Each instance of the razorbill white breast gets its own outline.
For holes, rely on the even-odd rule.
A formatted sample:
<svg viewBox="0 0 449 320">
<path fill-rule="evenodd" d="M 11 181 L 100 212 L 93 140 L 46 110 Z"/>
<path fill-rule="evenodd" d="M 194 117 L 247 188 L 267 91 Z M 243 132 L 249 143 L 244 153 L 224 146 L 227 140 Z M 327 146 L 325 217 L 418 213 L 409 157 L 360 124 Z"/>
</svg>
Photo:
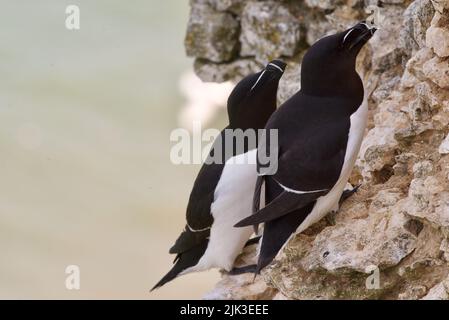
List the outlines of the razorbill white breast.
<svg viewBox="0 0 449 320">
<path fill-rule="evenodd" d="M 217 148 L 221 148 L 224 159 L 220 163 L 208 161 L 204 163 L 194 183 L 190 196 L 187 208 L 185 229 L 178 238 L 169 252 L 176 255 L 173 268 L 151 289 L 158 288 L 179 275 L 214 268 L 220 268 L 238 273 L 233 267 L 234 261 L 252 234 L 252 227 L 235 228 L 234 224 L 250 214 L 252 210 L 252 198 L 257 176 L 255 156 L 257 144 L 252 146 L 245 144 L 244 148 L 239 150 L 231 145 L 232 150 L 225 150 L 227 144 L 226 140 L 227 136 L 226 131 L 245 130 L 249 129 L 258 130 L 264 128 L 267 121 L 276 108 L 276 98 L 279 81 L 287 65 L 279 60 L 273 60 L 261 71 L 246 77 L 238 83 L 229 96 L 227 106 L 229 124 L 216 139 L 209 155 L 209 159 L 214 156 Z"/>
<path fill-rule="evenodd" d="M 256 273 L 270 263 L 292 234 L 301 232 L 330 212 L 338 209 L 339 202 L 359 151 L 365 129 L 367 117 L 367 107 L 364 97 L 364 89 L 362 81 L 355 68 L 356 58 L 360 50 L 377 30 L 362 22 L 347 30 L 321 39 L 308 50 L 303 59 L 301 70 L 301 89 L 281 106 L 269 119 L 266 129 L 277 129 L 279 137 L 278 170 L 274 173 L 263 173 L 258 165 L 259 175 L 255 190 L 253 214 L 239 222 L 235 227 L 244 227 L 265 223 Z M 260 208 L 259 201 L 263 185 L 265 190 L 266 207 Z M 260 141 L 260 147 L 268 141 Z"/>
</svg>

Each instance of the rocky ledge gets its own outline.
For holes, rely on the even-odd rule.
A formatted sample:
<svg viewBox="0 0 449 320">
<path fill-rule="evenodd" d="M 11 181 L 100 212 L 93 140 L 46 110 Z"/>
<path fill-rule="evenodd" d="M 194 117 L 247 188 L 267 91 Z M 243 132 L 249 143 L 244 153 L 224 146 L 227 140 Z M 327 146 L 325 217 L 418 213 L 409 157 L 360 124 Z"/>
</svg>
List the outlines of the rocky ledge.
<svg viewBox="0 0 449 320">
<path fill-rule="evenodd" d="M 363 184 L 358 193 L 346 201 L 334 217 L 322 221 L 292 239 L 269 267 L 254 281 L 252 275 L 232 276 L 224 275 L 214 290 L 204 297 L 211 299 L 449 299 L 449 293 L 449 73 L 449 0 L 384 0 L 376 10 L 381 28 L 359 56 L 358 69 L 364 81 L 369 101 L 370 121 L 357 163 L 350 180 L 352 184 Z M 194 67 L 198 76 L 205 81 L 219 82 L 238 79 L 262 66 L 270 59 L 280 57 L 288 62 L 288 69 L 281 82 L 278 98 L 281 103 L 299 88 L 299 68 L 304 51 L 321 36 L 345 28 L 367 17 L 366 10 L 379 2 L 368 0 L 244 1 L 240 0 L 192 0 L 190 17 L 185 44 L 189 56 L 196 57 Z M 253 259 L 254 248 L 247 248 L 240 258 L 243 262 Z"/>
</svg>

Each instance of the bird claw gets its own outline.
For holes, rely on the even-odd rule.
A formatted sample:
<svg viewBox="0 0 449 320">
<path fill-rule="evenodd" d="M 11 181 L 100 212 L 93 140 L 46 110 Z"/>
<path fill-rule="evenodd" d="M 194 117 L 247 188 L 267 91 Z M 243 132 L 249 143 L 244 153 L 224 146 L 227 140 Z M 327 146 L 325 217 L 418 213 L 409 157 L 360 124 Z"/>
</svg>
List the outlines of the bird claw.
<svg viewBox="0 0 449 320">
<path fill-rule="evenodd" d="M 336 219 L 337 211 L 332 211 L 325 217 L 326 221 L 329 225 L 334 226 L 336 225 Z"/>
<path fill-rule="evenodd" d="M 338 205 L 339 206 L 347 199 L 355 193 L 357 192 L 361 185 L 359 184 L 352 189 L 350 190 L 344 190 L 340 198 Z M 337 210 L 333 210 L 326 216 L 326 220 L 328 224 L 334 226 L 336 223 L 336 216 L 338 212 L 338 208 Z"/>
<path fill-rule="evenodd" d="M 340 198 L 339 202 L 340 206 L 344 201 L 350 197 L 355 193 L 357 192 L 361 185 L 360 183 L 352 189 L 350 190 L 344 190 Z"/>
<path fill-rule="evenodd" d="M 255 273 L 257 265 L 253 264 L 251 265 L 249 265 L 241 267 L 235 267 L 226 274 L 230 275 L 240 275 L 246 273 Z"/>
</svg>

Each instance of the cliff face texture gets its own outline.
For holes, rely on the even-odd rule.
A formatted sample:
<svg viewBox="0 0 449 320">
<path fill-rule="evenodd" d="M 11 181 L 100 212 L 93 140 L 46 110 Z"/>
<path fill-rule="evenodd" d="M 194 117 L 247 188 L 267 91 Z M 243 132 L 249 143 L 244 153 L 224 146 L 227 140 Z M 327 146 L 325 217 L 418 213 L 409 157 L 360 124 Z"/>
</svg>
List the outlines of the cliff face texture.
<svg viewBox="0 0 449 320">
<path fill-rule="evenodd" d="M 449 19 L 449 0 L 382 0 L 382 7 L 376 9 L 378 25 L 382 26 L 358 57 L 358 69 L 363 79 L 369 100 L 370 120 L 358 160 L 350 181 L 353 185 L 361 183 L 359 191 L 344 203 L 337 214 L 320 222 L 292 239 L 269 267 L 253 282 L 253 275 L 231 276 L 223 275 L 221 282 L 204 298 L 213 299 L 449 299 Z M 278 96 L 280 104 L 299 89 L 299 74 L 301 58 L 307 48 L 323 35 L 341 30 L 367 17 L 365 9 L 378 1 L 364 0 L 247 1 L 239 0 L 191 0 L 192 9 L 185 43 L 188 55 L 195 57 L 195 72 L 205 81 L 237 80 L 252 71 L 258 70 L 270 59 L 280 57 L 288 62 L 288 68 L 281 82 Z M 241 257 L 242 263 L 254 259 L 255 247 L 248 247 Z"/>
</svg>

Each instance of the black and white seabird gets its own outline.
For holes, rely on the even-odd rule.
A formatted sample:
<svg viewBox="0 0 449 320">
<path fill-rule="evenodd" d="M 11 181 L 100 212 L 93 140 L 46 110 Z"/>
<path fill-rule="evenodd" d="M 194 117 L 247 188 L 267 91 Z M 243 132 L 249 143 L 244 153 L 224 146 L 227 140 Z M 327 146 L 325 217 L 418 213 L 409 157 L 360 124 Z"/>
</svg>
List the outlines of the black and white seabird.
<svg viewBox="0 0 449 320">
<path fill-rule="evenodd" d="M 247 76 L 238 83 L 229 96 L 227 106 L 229 124 L 216 139 L 210 153 L 209 158 L 213 156 L 214 148 L 218 142 L 225 160 L 220 163 L 205 161 L 194 183 L 187 208 L 185 229 L 178 238 L 169 252 L 176 255 L 173 268 L 154 286 L 153 290 L 172 280 L 179 275 L 214 268 L 221 268 L 227 271 L 231 271 L 237 256 L 241 251 L 253 232 L 251 227 L 241 228 L 235 228 L 234 224 L 252 213 L 252 200 L 257 177 L 256 164 L 256 145 L 251 146 L 246 144 L 242 150 L 225 150 L 226 144 L 225 129 L 258 130 L 264 128 L 269 118 L 276 109 L 276 98 L 279 81 L 287 65 L 279 60 L 273 60 L 260 72 Z"/>
<path fill-rule="evenodd" d="M 322 38 L 309 49 L 303 58 L 301 70 L 301 89 L 281 106 L 269 119 L 266 129 L 277 129 L 279 138 L 278 145 L 278 170 L 274 173 L 261 173 L 260 166 L 254 199 L 254 214 L 239 222 L 235 227 L 243 227 L 265 223 L 256 273 L 269 264 L 294 232 L 300 233 L 332 211 L 338 210 L 339 202 L 360 148 L 367 121 L 367 107 L 362 80 L 355 69 L 356 58 L 360 50 L 377 30 L 362 22 L 346 31 Z M 261 208 L 260 202 L 261 190 L 265 190 L 265 207 Z M 259 148 L 268 142 L 260 141 Z"/>
</svg>

